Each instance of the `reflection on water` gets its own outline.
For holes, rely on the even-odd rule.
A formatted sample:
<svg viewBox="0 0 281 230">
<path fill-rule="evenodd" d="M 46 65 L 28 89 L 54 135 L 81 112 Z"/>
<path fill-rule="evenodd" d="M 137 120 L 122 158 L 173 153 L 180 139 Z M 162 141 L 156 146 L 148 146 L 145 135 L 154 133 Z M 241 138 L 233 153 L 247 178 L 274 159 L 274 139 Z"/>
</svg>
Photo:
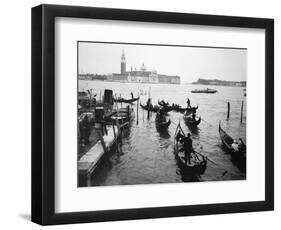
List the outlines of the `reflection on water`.
<svg viewBox="0 0 281 230">
<path fill-rule="evenodd" d="M 237 87 L 232 87 L 214 86 L 219 92 L 215 94 L 191 94 L 190 90 L 201 86 L 189 85 L 142 84 L 130 83 L 104 82 L 94 81 L 79 81 L 79 90 L 91 88 L 99 95 L 105 89 L 112 89 L 117 95 L 122 94 L 123 97 L 130 98 L 132 91 L 136 95 L 140 90 L 148 92 L 150 86 L 151 90 L 152 103 L 157 104 L 158 100 L 164 99 L 166 101 L 186 106 L 187 97 L 189 97 L 192 105 L 199 105 L 197 113 L 202 119 L 198 127 L 191 129 L 186 126 L 182 120 L 182 113 L 169 112 L 169 118 L 172 122 L 167 131 L 157 130 L 155 126 L 155 113 L 148 121 L 147 116 L 147 112 L 139 108 L 139 122 L 137 126 L 136 121 L 137 115 L 132 123 L 129 133 L 123 138 L 122 145 L 120 154 L 111 154 L 107 161 L 103 163 L 91 180 L 92 185 L 117 185 L 162 183 L 166 183 L 188 181 L 203 181 L 226 180 L 245 179 L 246 176 L 241 167 L 231 160 L 231 156 L 227 153 L 221 142 L 218 131 L 219 120 L 222 120 L 222 126 L 233 138 L 237 138 L 241 137 L 246 143 L 246 99 L 243 93 L 243 88 Z M 209 162 L 206 170 L 204 174 L 200 176 L 182 176 L 178 170 L 177 162 L 175 158 L 173 147 L 173 141 L 174 135 L 177 125 L 181 119 L 181 125 L 185 132 L 191 132 L 195 149 L 202 149 L 202 153 L 224 168 L 223 169 Z M 242 125 L 240 122 L 241 102 L 244 101 L 244 115 Z M 230 119 L 226 121 L 227 105 L 228 100 L 231 106 Z M 147 99 L 147 95 L 140 95 L 140 102 L 145 103 Z M 137 110 L 135 102 L 134 107 L 135 114 Z"/>
</svg>

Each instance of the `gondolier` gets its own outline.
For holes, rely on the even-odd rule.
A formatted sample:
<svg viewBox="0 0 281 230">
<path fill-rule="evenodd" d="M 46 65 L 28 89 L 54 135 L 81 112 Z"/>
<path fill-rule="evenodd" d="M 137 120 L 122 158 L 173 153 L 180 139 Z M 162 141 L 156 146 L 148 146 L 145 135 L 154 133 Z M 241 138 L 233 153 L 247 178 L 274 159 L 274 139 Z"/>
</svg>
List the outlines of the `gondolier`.
<svg viewBox="0 0 281 230">
<path fill-rule="evenodd" d="M 180 141 L 183 145 L 184 152 L 185 156 L 186 164 L 191 164 L 191 153 L 194 152 L 192 144 L 192 141 L 190 133 L 187 134 L 187 136 L 182 135 L 179 130 L 176 139 L 177 137 L 177 141 Z"/>
<path fill-rule="evenodd" d="M 204 173 L 207 167 L 207 157 L 195 151 L 194 150 L 192 146 L 192 140 L 190 134 L 185 135 L 179 123 L 176 129 L 174 139 L 174 149 L 177 159 L 177 163 L 179 167 L 181 175 L 200 175 Z"/>
<path fill-rule="evenodd" d="M 188 97 L 187 102 L 187 108 L 190 108 L 191 107 L 190 103 L 190 99 Z"/>
<path fill-rule="evenodd" d="M 148 98 L 148 99 L 146 103 L 147 107 L 150 108 L 151 104 L 151 98 Z"/>
</svg>

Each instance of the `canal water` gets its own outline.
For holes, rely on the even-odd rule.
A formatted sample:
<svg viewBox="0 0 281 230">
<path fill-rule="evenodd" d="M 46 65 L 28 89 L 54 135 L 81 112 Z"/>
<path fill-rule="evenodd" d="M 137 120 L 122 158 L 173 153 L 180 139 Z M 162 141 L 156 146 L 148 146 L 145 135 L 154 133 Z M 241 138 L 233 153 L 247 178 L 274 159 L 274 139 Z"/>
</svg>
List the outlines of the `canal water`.
<svg viewBox="0 0 281 230">
<path fill-rule="evenodd" d="M 242 87 L 234 87 L 218 86 L 208 87 L 218 90 L 218 93 L 212 94 L 192 94 L 190 90 L 198 88 L 206 88 L 206 86 L 194 85 L 150 84 L 127 83 L 92 81 L 79 80 L 79 90 L 93 89 L 98 99 L 105 89 L 109 89 L 113 90 L 114 94 L 121 95 L 125 98 L 131 98 L 131 91 L 136 98 L 139 91 L 140 93 L 140 103 L 145 104 L 150 91 L 153 105 L 158 103 L 158 101 L 163 99 L 171 104 L 174 103 L 186 107 L 187 98 L 189 98 L 193 107 L 199 105 L 197 113 L 202 119 L 197 129 L 193 130 L 189 130 L 182 120 L 183 113 L 170 112 L 168 117 L 172 122 L 167 132 L 157 132 L 155 125 L 155 113 L 148 121 L 146 112 L 139 106 L 139 121 L 137 125 L 137 103 L 134 103 L 135 118 L 132 122 L 129 133 L 123 138 L 122 151 L 120 155 L 112 154 L 106 162 L 102 164 L 95 174 L 91 179 L 91 186 L 144 184 L 159 183 L 165 183 L 197 181 L 241 180 L 246 178 L 245 170 L 242 170 L 234 163 L 222 144 L 218 131 L 219 121 L 221 121 L 222 127 L 228 134 L 237 139 L 240 137 L 246 142 L 246 111 L 247 109 L 246 98 Z M 199 177 L 193 178 L 183 178 L 179 172 L 173 149 L 173 144 L 175 131 L 179 122 L 186 133 L 190 131 L 193 141 L 194 148 L 211 159 L 215 164 L 208 162 L 206 172 Z M 243 124 L 240 123 L 241 105 L 244 100 L 243 117 Z M 227 102 L 230 101 L 230 119 L 227 121 Z"/>
</svg>

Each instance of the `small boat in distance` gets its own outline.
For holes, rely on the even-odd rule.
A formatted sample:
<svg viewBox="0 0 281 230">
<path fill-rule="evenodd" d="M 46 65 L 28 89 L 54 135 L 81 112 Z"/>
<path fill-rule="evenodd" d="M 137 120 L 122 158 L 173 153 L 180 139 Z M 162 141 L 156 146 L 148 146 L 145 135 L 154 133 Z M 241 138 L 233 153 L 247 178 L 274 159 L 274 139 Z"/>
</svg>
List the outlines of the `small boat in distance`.
<svg viewBox="0 0 281 230">
<path fill-rule="evenodd" d="M 191 93 L 201 93 L 212 94 L 218 92 L 217 90 L 213 89 L 205 88 L 207 89 L 196 89 L 191 91 Z"/>
</svg>

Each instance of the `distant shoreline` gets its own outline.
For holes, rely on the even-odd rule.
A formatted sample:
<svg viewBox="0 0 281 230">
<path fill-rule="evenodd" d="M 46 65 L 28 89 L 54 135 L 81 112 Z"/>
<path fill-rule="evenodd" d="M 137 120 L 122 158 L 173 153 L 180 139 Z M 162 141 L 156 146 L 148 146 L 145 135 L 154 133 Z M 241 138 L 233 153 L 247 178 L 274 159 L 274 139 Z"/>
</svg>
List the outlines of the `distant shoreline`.
<svg viewBox="0 0 281 230">
<path fill-rule="evenodd" d="M 110 80 L 106 80 L 90 79 L 92 80 L 88 79 L 77 79 L 80 81 L 92 81 L 107 82 L 111 82 L 126 83 L 130 83 L 145 84 L 158 84 L 173 85 L 183 85 L 181 84 L 177 83 L 159 82 L 161 83 L 151 82 L 138 82 L 122 81 L 116 81 Z"/>
<path fill-rule="evenodd" d="M 118 83 L 135 84 L 139 84 L 139 83 L 143 85 L 147 84 L 148 85 L 152 84 L 155 85 L 162 85 L 160 84 L 167 85 L 176 85 L 181 86 L 190 85 L 194 85 L 194 86 L 198 85 L 198 87 L 210 86 L 214 86 L 224 87 L 222 86 L 229 87 L 239 87 L 244 88 L 247 86 L 243 86 L 227 85 L 213 85 L 199 84 L 187 83 L 189 82 L 177 84 L 165 83 L 157 83 L 141 82 L 124 82 L 118 81 L 102 80 L 96 80 L 82 79 L 78 79 L 78 81 L 82 81 L 99 82 L 113 82 Z"/>
<path fill-rule="evenodd" d="M 246 81 L 229 81 L 213 79 L 202 79 L 200 78 L 196 81 L 198 82 L 192 82 L 191 84 L 196 85 L 200 85 L 217 86 L 224 86 L 241 87 L 246 87 Z"/>
</svg>

